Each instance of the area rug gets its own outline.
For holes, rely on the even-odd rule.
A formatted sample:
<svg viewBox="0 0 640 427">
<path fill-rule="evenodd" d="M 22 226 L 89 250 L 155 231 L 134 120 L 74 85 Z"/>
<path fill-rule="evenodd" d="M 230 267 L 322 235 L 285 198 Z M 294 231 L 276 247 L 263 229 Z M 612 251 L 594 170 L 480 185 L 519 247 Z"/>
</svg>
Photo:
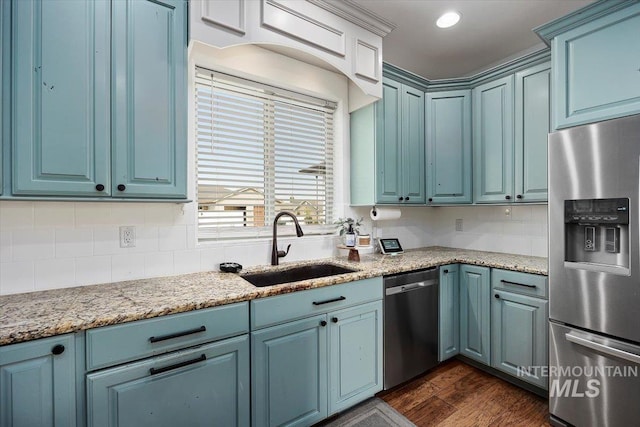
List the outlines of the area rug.
<svg viewBox="0 0 640 427">
<path fill-rule="evenodd" d="M 322 425 L 325 427 L 415 427 L 415 425 L 381 399 L 374 397 L 340 415 L 336 418 L 328 423 Z"/>
</svg>

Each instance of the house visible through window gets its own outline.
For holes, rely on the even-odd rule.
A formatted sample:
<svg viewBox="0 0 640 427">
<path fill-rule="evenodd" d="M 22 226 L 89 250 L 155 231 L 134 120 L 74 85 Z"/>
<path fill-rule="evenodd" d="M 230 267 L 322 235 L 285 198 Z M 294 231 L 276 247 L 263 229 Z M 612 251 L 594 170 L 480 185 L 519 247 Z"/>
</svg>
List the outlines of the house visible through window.
<svg viewBox="0 0 640 427">
<path fill-rule="evenodd" d="M 198 68 L 195 81 L 196 101 L 198 240 L 270 236 L 272 220 L 279 211 L 291 211 L 297 216 L 306 234 L 318 234 L 332 232 L 333 206 L 333 118 L 336 107 L 334 103 L 212 71 Z"/>
</svg>

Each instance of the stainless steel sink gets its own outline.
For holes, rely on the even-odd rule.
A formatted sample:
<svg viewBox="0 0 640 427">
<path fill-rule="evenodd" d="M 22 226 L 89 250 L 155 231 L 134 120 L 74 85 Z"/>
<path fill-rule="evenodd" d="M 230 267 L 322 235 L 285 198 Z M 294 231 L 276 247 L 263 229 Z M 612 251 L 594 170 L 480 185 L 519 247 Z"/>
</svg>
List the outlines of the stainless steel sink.
<svg viewBox="0 0 640 427">
<path fill-rule="evenodd" d="M 355 272 L 355 270 L 332 264 L 314 264 L 275 271 L 242 275 L 241 277 L 257 287 L 262 287 L 311 279 L 331 276 Z"/>
</svg>

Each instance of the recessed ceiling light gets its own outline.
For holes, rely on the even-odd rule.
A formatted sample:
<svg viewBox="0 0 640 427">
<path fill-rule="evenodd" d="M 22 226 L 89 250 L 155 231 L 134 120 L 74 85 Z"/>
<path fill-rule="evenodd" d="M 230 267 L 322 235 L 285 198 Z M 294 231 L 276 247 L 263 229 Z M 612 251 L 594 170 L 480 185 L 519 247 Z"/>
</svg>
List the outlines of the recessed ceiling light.
<svg viewBox="0 0 640 427">
<path fill-rule="evenodd" d="M 453 11 L 442 14 L 435 23 L 440 28 L 448 28 L 453 26 L 459 22 L 461 16 L 458 12 Z"/>
</svg>

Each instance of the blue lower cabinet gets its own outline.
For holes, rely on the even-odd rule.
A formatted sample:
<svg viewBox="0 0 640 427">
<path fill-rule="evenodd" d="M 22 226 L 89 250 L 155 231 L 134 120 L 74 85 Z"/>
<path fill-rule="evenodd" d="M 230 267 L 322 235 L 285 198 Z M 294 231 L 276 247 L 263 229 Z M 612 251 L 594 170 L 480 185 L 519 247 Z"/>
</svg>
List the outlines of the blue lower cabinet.
<svg viewBox="0 0 640 427">
<path fill-rule="evenodd" d="M 75 340 L 73 335 L 65 335 L 56 337 L 0 347 L 0 426 L 5 427 L 76 426 L 76 418 Z"/>
<path fill-rule="evenodd" d="M 327 417 L 327 316 L 323 314 L 252 332 L 252 426 L 309 426 Z"/>
<path fill-rule="evenodd" d="M 493 367 L 543 388 L 548 389 L 548 378 L 540 375 L 542 370 L 534 367 L 548 366 L 548 302 L 542 299 L 494 289 L 492 301 L 492 346 L 491 355 Z"/>
<path fill-rule="evenodd" d="M 248 334 L 210 344 L 199 346 L 157 357 L 119 366 L 87 375 L 87 425 L 91 427 L 102 426 L 118 427 L 197 426 L 213 425 L 228 426 L 249 426 L 250 411 L 249 406 L 249 341 Z"/>
<path fill-rule="evenodd" d="M 382 302 L 378 301 L 352 308 L 334 312 L 328 314 L 329 320 L 329 415 L 342 411 L 371 396 L 382 389 L 383 382 L 382 363 L 383 349 L 382 345 L 383 329 Z"/>
<path fill-rule="evenodd" d="M 460 270 L 460 354 L 489 365 L 490 361 L 490 293 L 491 289 L 490 278 L 490 268 L 468 265 L 461 265 Z"/>
<path fill-rule="evenodd" d="M 460 316 L 459 293 L 459 272 L 460 268 L 458 264 L 440 266 L 439 312 L 439 361 L 443 361 L 457 355 L 460 351 L 460 325 L 459 320 Z"/>
</svg>

